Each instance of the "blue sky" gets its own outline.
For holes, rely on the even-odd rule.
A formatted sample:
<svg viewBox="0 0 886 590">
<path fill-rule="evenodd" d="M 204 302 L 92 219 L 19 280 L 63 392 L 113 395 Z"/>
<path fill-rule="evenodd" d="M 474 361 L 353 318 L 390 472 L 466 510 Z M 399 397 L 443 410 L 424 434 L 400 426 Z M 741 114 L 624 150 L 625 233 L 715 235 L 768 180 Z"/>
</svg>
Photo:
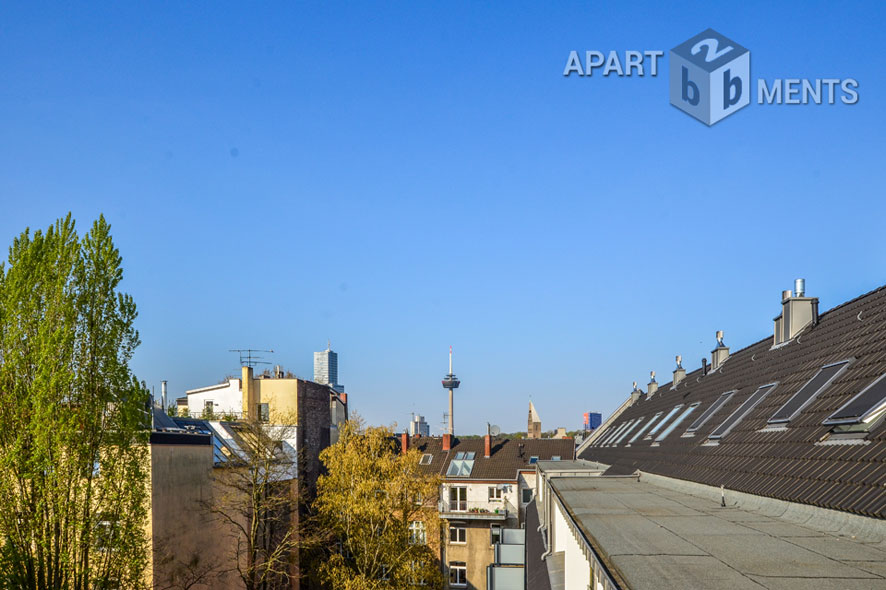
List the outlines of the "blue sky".
<svg viewBox="0 0 886 590">
<path fill-rule="evenodd" d="M 274 348 L 273 361 L 310 378 L 313 354 L 331 338 L 353 406 L 372 423 L 407 423 L 411 412 L 424 414 L 438 433 L 447 398 L 440 384 L 452 343 L 462 387 L 456 397 L 456 432 L 481 432 L 488 420 L 508 431 L 525 429 L 528 399 L 534 400 L 546 428 L 580 426 L 582 411 L 611 412 L 653 368 L 665 382 L 679 352 L 691 370 L 713 346 L 716 329 L 735 350 L 769 335 L 781 293 L 801 275 L 824 310 L 884 283 L 884 82 L 881 52 L 884 9 L 881 3 L 647 3 L 228 3 L 5 5 L 0 20 L 0 196 L 0 241 L 7 244 L 25 227 L 44 227 L 70 209 L 84 230 L 99 213 L 107 215 L 125 261 L 125 289 L 136 297 L 142 341 L 133 370 L 152 387 L 167 378 L 172 394 L 214 383 L 239 366 L 231 348 Z M 751 78 L 857 78 L 858 105 L 750 106 L 708 129 L 668 104 L 667 57 L 657 77 L 562 77 L 570 50 L 665 50 L 710 27 L 751 50 Z"/>
</svg>

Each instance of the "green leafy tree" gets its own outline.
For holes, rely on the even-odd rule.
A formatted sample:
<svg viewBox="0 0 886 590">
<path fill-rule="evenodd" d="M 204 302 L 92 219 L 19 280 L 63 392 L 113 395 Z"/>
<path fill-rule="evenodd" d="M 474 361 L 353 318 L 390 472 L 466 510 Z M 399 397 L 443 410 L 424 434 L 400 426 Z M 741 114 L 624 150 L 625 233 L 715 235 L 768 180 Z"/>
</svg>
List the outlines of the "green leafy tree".
<svg viewBox="0 0 886 590">
<path fill-rule="evenodd" d="M 0 588 L 78 590 L 97 588 L 135 588 L 142 587 L 147 560 L 146 517 L 148 476 L 146 414 L 147 391 L 130 372 L 129 362 L 140 339 L 134 327 L 136 307 L 132 297 L 117 291 L 122 277 L 121 256 L 112 241 L 109 224 L 101 216 L 81 240 L 70 214 L 44 231 L 22 233 L 9 249 L 8 266 L 0 264 Z"/>
<path fill-rule="evenodd" d="M 323 548 L 312 569 L 323 586 L 340 590 L 373 590 L 402 589 L 412 587 L 443 588 L 443 581 L 438 558 L 441 536 L 441 523 L 437 510 L 440 478 L 422 472 L 419 465 L 421 454 L 416 448 L 401 453 L 389 428 L 362 428 L 359 418 L 353 418 L 342 425 L 338 442 L 321 452 L 320 456 L 328 473 L 320 476 L 314 504 L 314 529 L 320 537 L 313 539 Z"/>
</svg>

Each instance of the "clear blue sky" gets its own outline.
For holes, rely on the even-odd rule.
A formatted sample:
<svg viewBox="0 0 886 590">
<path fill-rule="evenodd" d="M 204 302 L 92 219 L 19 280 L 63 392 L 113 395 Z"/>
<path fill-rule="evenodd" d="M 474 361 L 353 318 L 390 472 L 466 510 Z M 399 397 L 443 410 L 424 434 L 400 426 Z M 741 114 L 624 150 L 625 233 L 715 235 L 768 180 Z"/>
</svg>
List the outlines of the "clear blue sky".
<svg viewBox="0 0 886 590">
<path fill-rule="evenodd" d="M 125 288 L 139 303 L 142 340 L 133 368 L 151 387 L 168 378 L 172 394 L 214 383 L 238 367 L 232 347 L 274 348 L 273 361 L 310 378 L 313 353 L 331 339 L 354 407 L 372 423 L 407 422 L 412 411 L 426 415 L 436 431 L 447 403 L 440 382 L 452 343 L 462 385 L 456 400 L 456 431 L 480 432 L 489 420 L 507 431 L 524 429 L 530 395 L 546 428 L 578 428 L 584 410 L 612 411 L 652 368 L 666 381 L 679 352 L 690 370 L 712 349 L 717 328 L 735 350 L 770 334 L 781 291 L 802 275 L 824 310 L 886 282 L 886 249 L 883 245 L 884 126 L 883 3 L 691 3 L 678 8 L 660 3 L 241 3 L 166 3 L 4 4 L 0 21 L 0 242 L 7 244 L 25 227 L 44 227 L 70 209 L 84 230 L 100 212 L 108 217 L 125 261 Z M 563 78 L 562 73 L 570 50 L 669 50 L 710 26 L 751 49 L 752 78 L 857 78 L 861 100 L 854 106 L 750 106 L 709 129 L 668 105 L 667 57 L 657 78 Z"/>
</svg>

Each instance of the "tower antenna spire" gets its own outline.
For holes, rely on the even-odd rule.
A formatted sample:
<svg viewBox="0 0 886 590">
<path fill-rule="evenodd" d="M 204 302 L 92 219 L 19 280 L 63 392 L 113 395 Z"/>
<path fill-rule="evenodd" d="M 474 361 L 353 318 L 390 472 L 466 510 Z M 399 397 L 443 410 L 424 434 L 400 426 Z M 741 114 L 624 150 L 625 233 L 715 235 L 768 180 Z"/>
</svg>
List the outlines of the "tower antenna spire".
<svg viewBox="0 0 886 590">
<path fill-rule="evenodd" d="M 453 404 L 454 390 L 458 388 L 460 384 L 460 382 L 453 372 L 452 367 L 452 347 L 450 344 L 449 359 L 449 372 L 442 381 L 442 384 L 444 388 L 449 390 L 449 403 L 448 426 L 447 430 L 450 435 L 454 435 L 454 427 Z"/>
</svg>

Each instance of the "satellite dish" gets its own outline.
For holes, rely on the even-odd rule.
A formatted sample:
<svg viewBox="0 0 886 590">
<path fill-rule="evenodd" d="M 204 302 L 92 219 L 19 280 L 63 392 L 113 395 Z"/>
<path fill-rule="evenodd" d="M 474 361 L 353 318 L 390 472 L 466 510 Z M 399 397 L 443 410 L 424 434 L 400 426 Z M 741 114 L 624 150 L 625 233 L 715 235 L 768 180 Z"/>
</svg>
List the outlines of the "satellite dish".
<svg viewBox="0 0 886 590">
<path fill-rule="evenodd" d="M 492 425 L 490 428 L 490 432 L 491 436 L 498 436 L 501 432 L 501 428 L 497 425 Z"/>
</svg>

